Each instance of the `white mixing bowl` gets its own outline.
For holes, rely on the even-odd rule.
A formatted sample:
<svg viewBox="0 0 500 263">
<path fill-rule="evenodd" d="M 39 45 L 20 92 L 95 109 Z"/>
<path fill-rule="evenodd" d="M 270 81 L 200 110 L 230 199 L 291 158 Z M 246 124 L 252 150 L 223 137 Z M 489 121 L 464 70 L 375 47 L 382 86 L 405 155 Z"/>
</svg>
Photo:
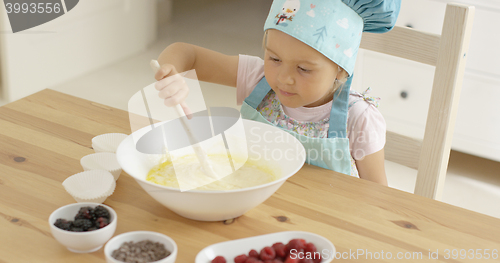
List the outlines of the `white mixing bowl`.
<svg viewBox="0 0 500 263">
<path fill-rule="evenodd" d="M 145 127 L 135 132 L 122 141 L 116 152 L 118 161 L 123 170 L 135 179 L 142 188 L 153 198 L 172 211 L 186 218 L 203 221 L 220 221 L 238 217 L 263 202 L 276 192 L 282 184 L 302 167 L 305 161 L 305 149 L 297 139 L 288 133 L 270 125 L 250 120 L 242 120 L 245 136 L 241 135 L 246 142 L 249 159 L 267 165 L 271 164 L 279 174 L 277 174 L 278 179 L 272 182 L 252 187 L 235 190 L 214 191 L 196 190 L 182 191 L 175 188 L 159 185 L 145 180 L 150 169 L 159 163 L 162 157 L 158 154 L 146 154 L 139 152 L 136 148 L 135 142 L 143 135 L 150 131 L 151 127 Z M 161 137 L 157 140 L 161 142 Z"/>
</svg>

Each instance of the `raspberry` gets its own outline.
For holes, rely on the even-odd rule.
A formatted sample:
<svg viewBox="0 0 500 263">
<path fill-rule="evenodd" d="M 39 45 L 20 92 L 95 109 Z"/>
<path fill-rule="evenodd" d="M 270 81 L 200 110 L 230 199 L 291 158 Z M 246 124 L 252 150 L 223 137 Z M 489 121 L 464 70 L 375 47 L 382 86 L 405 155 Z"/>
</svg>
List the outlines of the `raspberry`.
<svg viewBox="0 0 500 263">
<path fill-rule="evenodd" d="M 95 217 L 94 214 L 94 209 L 91 207 L 81 207 L 79 211 L 75 217 L 75 220 L 80 219 L 92 219 Z"/>
<path fill-rule="evenodd" d="M 255 257 L 250 257 L 244 262 L 247 263 L 262 263 L 264 262 Z"/>
<path fill-rule="evenodd" d="M 291 259 L 290 255 L 285 259 L 284 263 L 299 263 L 300 259 L 298 257 L 292 258 Z"/>
<path fill-rule="evenodd" d="M 72 221 L 70 221 L 63 219 L 57 219 L 53 226 L 55 226 L 63 230 L 65 230 L 69 231 L 71 227 L 72 223 Z"/>
<path fill-rule="evenodd" d="M 94 213 L 96 218 L 103 217 L 108 219 L 109 221 L 110 217 L 110 214 L 108 210 L 104 207 L 99 205 L 100 206 L 95 207 L 94 209 Z"/>
<path fill-rule="evenodd" d="M 237 263 L 245 263 L 245 262 L 248 258 L 248 256 L 244 254 L 240 254 L 242 255 L 239 255 L 234 258 L 234 262 Z"/>
<path fill-rule="evenodd" d="M 103 217 L 98 217 L 96 221 L 96 225 L 98 228 L 102 228 L 108 225 L 109 224 L 109 220 L 108 219 Z"/>
<path fill-rule="evenodd" d="M 234 258 L 234 263 L 321 263 L 321 256 L 317 251 L 316 246 L 312 243 L 308 243 L 303 239 L 295 238 L 297 239 L 292 239 L 286 244 L 279 242 L 274 243 L 272 246 L 267 246 L 260 250 L 260 253 L 253 249 L 248 252 L 248 255 L 242 253 Z M 219 255 L 211 263 L 224 263 L 227 261 Z M 312 256 L 305 258 L 300 258 L 297 256 L 307 254 Z M 221 261 L 217 260 L 220 256 Z"/>
<path fill-rule="evenodd" d="M 267 246 L 262 249 L 260 253 L 260 259 L 263 260 L 271 260 L 275 258 L 276 254 L 275 250 L 271 247 Z"/>
<path fill-rule="evenodd" d="M 304 239 L 291 239 L 287 245 L 287 251 L 289 252 L 293 249 L 297 250 L 295 251 L 303 250 L 305 247 L 306 243 Z"/>
<path fill-rule="evenodd" d="M 304 251 L 307 252 L 312 252 L 309 254 L 313 254 L 318 251 L 317 250 L 316 246 L 312 243 L 307 243 L 305 246 Z"/>
<path fill-rule="evenodd" d="M 253 249 L 249 251 L 249 257 L 259 258 L 259 253 L 254 249 Z"/>
<path fill-rule="evenodd" d="M 317 249 L 315 245 L 312 243 L 307 243 L 304 250 L 305 253 L 310 253 L 310 256 L 311 254 L 313 261 L 311 262 L 317 263 L 321 262 L 321 254 L 319 253 L 317 253 Z"/>
<path fill-rule="evenodd" d="M 286 245 L 280 242 L 278 242 L 272 245 L 276 253 L 276 256 L 285 258 L 287 254 L 286 247 Z"/>
<path fill-rule="evenodd" d="M 214 258 L 211 262 L 212 263 L 226 263 L 226 259 L 225 258 L 221 256 L 218 256 Z"/>
<path fill-rule="evenodd" d="M 91 220 L 87 219 L 77 219 L 73 222 L 73 226 L 77 228 L 81 228 L 83 231 L 87 231 L 89 228 L 93 227 L 93 224 Z"/>
</svg>

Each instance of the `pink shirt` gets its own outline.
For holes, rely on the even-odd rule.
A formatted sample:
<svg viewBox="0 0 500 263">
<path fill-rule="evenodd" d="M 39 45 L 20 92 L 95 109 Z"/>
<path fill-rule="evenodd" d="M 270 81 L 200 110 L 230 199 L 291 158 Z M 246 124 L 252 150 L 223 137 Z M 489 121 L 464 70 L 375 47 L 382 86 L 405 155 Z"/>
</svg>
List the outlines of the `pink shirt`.
<svg viewBox="0 0 500 263">
<path fill-rule="evenodd" d="M 349 109 L 348 114 L 347 135 L 349 139 L 351 154 L 355 160 L 360 160 L 365 156 L 379 151 L 383 149 L 385 144 L 386 124 L 382 115 L 374 105 L 366 101 L 358 94 L 351 93 L 349 97 L 349 104 L 353 104 Z M 249 96 L 257 84 L 264 76 L 264 62 L 261 58 L 253 56 L 240 55 L 239 59 L 237 81 L 237 102 L 239 106 Z M 282 105 L 284 113 L 290 117 L 298 121 L 309 122 L 317 122 L 329 117 L 332 105 L 331 100 L 329 103 L 316 107 L 306 107 L 290 108 Z"/>
</svg>

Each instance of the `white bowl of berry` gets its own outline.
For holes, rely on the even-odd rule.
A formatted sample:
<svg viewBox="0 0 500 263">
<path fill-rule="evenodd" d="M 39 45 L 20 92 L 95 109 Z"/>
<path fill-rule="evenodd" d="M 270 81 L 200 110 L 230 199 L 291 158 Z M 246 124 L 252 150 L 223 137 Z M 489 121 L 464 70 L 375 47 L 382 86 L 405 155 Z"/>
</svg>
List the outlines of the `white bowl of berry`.
<svg viewBox="0 0 500 263">
<path fill-rule="evenodd" d="M 90 253 L 99 250 L 113 235 L 116 229 L 117 221 L 117 214 L 112 208 L 104 204 L 92 203 L 74 203 L 59 208 L 52 213 L 49 217 L 49 223 L 52 234 L 57 241 L 63 245 L 69 250 L 76 253 Z"/>
<path fill-rule="evenodd" d="M 200 251 L 196 256 L 195 263 L 258 263 L 262 262 L 281 263 L 328 263 L 332 261 L 337 253 L 335 247 L 329 240 L 324 237 L 314 233 L 302 231 L 284 231 L 263 235 L 250 237 L 213 244 Z"/>
</svg>

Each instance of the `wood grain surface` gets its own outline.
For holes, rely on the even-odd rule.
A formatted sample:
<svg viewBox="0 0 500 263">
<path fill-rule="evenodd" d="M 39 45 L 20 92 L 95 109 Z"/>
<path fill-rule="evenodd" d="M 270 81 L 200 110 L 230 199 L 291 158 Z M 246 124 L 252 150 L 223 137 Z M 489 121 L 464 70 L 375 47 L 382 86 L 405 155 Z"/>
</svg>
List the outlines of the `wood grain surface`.
<svg viewBox="0 0 500 263">
<path fill-rule="evenodd" d="M 130 176 L 123 172 L 118 180 L 115 192 L 104 203 L 114 208 L 118 215 L 118 223 L 115 235 L 129 231 L 144 230 L 161 232 L 173 238 L 180 249 L 177 262 L 194 262 L 197 253 L 205 247 L 214 243 L 258 235 L 290 230 L 308 231 L 325 236 L 335 245 L 339 253 L 336 257 L 344 257 L 343 262 L 364 262 L 378 255 L 380 262 L 500 262 L 491 258 L 491 251 L 500 249 L 500 219 L 487 216 L 419 196 L 382 186 L 306 164 L 297 174 L 293 176 L 268 200 L 235 220 L 227 222 L 199 222 L 183 218 L 170 211 L 151 198 Z M 45 90 L 0 108 L 0 262 L 105 262 L 103 249 L 87 254 L 77 254 L 69 251 L 52 237 L 48 223 L 49 214 L 60 206 L 76 202 L 65 191 L 61 183 L 69 176 L 82 171 L 79 161 L 81 157 L 94 152 L 91 146 L 91 138 L 100 134 L 113 132 L 130 133 L 130 129 L 127 112 L 105 106 L 50 90 Z M 489 248 L 490 259 L 478 259 L 476 254 L 470 259 L 453 258 L 452 250 L 480 250 L 484 257 L 484 250 Z M 429 259 L 429 253 L 438 251 L 439 260 Z M 398 256 L 409 256 L 415 259 L 397 259 Z M 447 248 L 450 252 L 450 260 L 445 260 Z M 358 255 L 362 250 L 365 255 Z"/>
</svg>

